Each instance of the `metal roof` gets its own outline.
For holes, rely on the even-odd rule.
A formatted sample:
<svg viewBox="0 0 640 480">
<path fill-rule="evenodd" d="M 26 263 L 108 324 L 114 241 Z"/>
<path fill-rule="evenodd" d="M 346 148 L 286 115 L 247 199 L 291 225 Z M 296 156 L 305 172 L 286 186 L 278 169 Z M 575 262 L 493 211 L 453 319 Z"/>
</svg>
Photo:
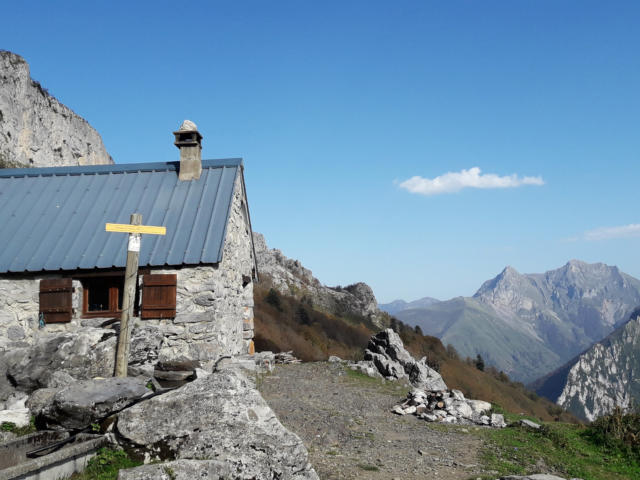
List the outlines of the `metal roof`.
<svg viewBox="0 0 640 480">
<path fill-rule="evenodd" d="M 0 273 L 10 272 L 66 270 L 122 267 L 126 265 L 127 234 L 105 232 L 105 223 L 129 223 L 131 213 L 142 213 L 143 225 L 166 226 L 167 236 L 143 235 L 139 262 L 139 266 L 151 266 L 216 263 L 222 260 L 223 247 L 236 177 L 242 174 L 242 159 L 221 160 L 204 160 L 201 178 L 193 181 L 179 181 L 177 173 L 179 162 L 0 170 Z"/>
</svg>

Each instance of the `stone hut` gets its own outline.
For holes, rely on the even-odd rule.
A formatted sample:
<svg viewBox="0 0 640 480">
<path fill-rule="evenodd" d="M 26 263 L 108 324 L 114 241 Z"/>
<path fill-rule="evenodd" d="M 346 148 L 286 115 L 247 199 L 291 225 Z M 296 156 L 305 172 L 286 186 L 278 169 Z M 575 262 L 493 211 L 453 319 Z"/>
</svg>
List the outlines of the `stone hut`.
<svg viewBox="0 0 640 480">
<path fill-rule="evenodd" d="M 251 352 L 253 348 L 253 283 L 257 275 L 252 233 L 241 159 L 201 160 L 201 135 L 193 123 L 186 120 L 175 134 L 175 144 L 180 150 L 180 162 L 125 164 L 0 170 L 0 351 L 33 343 L 42 335 L 107 325 L 121 315 L 128 234 L 105 232 L 105 223 L 128 223 L 131 213 L 141 213 L 143 225 L 166 226 L 166 236 L 143 235 L 139 257 L 139 271 L 133 325 L 142 335 L 157 340 L 157 355 L 168 360 L 198 360 L 205 363 L 220 357 Z"/>
</svg>

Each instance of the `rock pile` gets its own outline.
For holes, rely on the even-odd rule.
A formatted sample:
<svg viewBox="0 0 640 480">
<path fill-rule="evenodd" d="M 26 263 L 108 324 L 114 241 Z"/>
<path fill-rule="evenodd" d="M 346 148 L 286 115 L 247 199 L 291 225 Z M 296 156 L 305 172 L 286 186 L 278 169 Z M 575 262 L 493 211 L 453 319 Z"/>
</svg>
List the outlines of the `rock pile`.
<svg viewBox="0 0 640 480">
<path fill-rule="evenodd" d="M 429 422 L 439 422 L 455 424 L 482 425 L 502 428 L 506 426 L 503 415 L 499 414 L 486 415 L 491 411 L 491 404 L 487 401 L 466 399 L 461 391 L 457 390 L 427 391 L 420 389 L 410 391 L 406 400 L 402 403 L 393 407 L 391 412 L 401 415 L 413 414 Z"/>
<path fill-rule="evenodd" d="M 293 351 L 289 351 L 287 352 L 280 352 L 274 354 L 274 359 L 276 364 L 294 364 L 301 363 L 301 360 L 297 358 L 293 355 Z"/>
<path fill-rule="evenodd" d="M 503 416 L 499 414 L 486 415 L 491 409 L 491 404 L 487 401 L 466 399 L 460 390 L 449 390 L 439 373 L 427 365 L 426 356 L 417 362 L 405 348 L 399 335 L 391 329 L 386 329 L 371 337 L 364 354 L 365 361 L 348 364 L 349 368 L 371 376 L 393 380 L 406 378 L 415 388 L 409 392 L 406 400 L 401 404 L 394 406 L 392 411 L 399 415 L 413 414 L 427 421 L 436 422 L 483 425 L 501 428 L 506 426 Z M 331 357 L 329 361 L 341 361 L 336 357 Z"/>
</svg>

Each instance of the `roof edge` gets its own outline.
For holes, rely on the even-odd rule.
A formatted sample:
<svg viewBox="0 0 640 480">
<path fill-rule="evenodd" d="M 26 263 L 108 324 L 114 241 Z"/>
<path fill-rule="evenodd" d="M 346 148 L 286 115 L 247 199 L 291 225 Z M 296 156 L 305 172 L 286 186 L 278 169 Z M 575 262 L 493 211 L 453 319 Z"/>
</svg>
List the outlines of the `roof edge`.
<svg viewBox="0 0 640 480">
<path fill-rule="evenodd" d="M 21 177 L 56 176 L 61 175 L 99 174 L 116 173 L 166 171 L 177 171 L 179 166 L 180 161 L 173 161 L 169 162 L 157 162 L 125 164 L 97 165 L 32 168 L 0 169 L 0 178 Z M 202 160 L 202 168 L 210 168 L 233 167 L 242 166 L 243 162 L 242 158 L 228 158 L 226 159 L 216 159 Z"/>
</svg>

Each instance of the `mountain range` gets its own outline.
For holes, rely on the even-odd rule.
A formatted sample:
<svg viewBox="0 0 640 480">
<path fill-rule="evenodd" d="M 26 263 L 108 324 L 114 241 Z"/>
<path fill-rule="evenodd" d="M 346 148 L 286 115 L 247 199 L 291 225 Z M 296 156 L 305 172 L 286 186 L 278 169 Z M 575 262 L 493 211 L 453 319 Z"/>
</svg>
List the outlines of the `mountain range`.
<svg viewBox="0 0 640 480">
<path fill-rule="evenodd" d="M 539 274 L 521 274 L 511 267 L 507 267 L 496 277 L 483 283 L 473 297 L 461 297 L 420 307 L 397 310 L 392 314 L 407 324 L 420 327 L 425 334 L 437 336 L 446 344 L 451 344 L 464 356 L 482 355 L 486 363 L 525 383 L 530 382 L 554 370 L 608 335 L 624 322 L 640 301 L 640 281 L 622 272 L 616 267 L 600 263 L 590 264 L 577 260 L 572 260 L 560 268 Z"/>
<path fill-rule="evenodd" d="M 419 308 L 427 307 L 431 305 L 440 301 L 434 298 L 430 297 L 424 297 L 415 301 L 407 302 L 400 299 L 384 304 L 379 304 L 378 307 L 382 310 L 392 315 L 400 311 Z"/>
</svg>

